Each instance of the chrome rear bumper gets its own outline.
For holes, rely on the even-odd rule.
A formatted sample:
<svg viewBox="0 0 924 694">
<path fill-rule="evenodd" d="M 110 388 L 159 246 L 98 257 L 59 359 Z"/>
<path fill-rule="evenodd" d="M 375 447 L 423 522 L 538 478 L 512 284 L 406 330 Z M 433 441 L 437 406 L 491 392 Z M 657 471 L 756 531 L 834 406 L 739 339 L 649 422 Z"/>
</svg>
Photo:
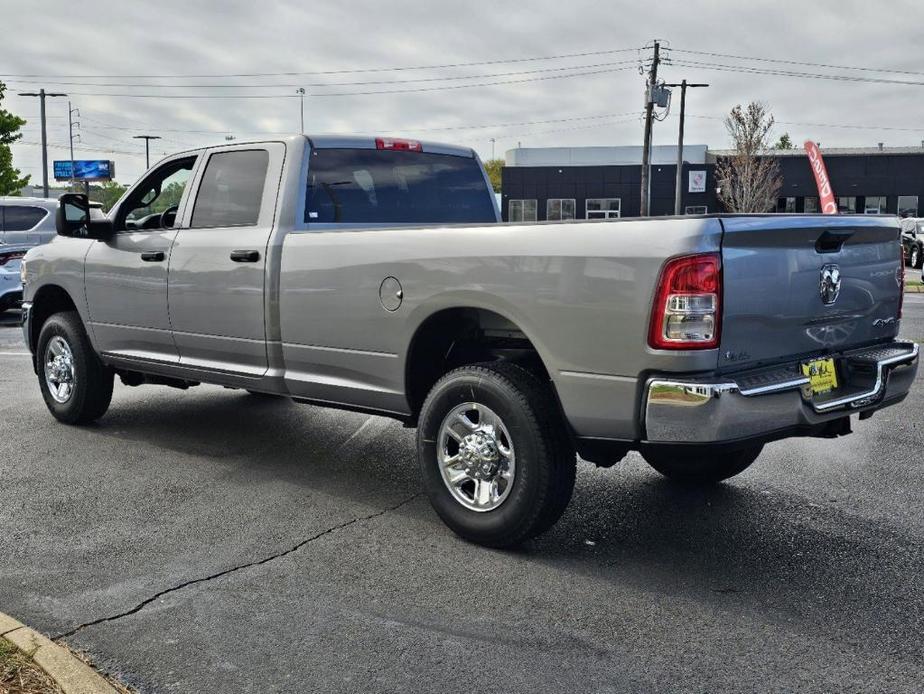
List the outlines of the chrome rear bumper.
<svg viewBox="0 0 924 694">
<path fill-rule="evenodd" d="M 680 380 L 654 377 L 648 381 L 645 406 L 646 440 L 653 443 L 700 443 L 733 441 L 770 435 L 776 432 L 817 426 L 853 413 L 872 411 L 901 401 L 908 393 L 918 368 L 919 345 L 909 342 L 896 342 L 888 345 L 852 351 L 836 357 L 842 372 L 843 386 L 829 394 L 813 395 L 797 364 L 718 379 L 698 379 Z"/>
</svg>

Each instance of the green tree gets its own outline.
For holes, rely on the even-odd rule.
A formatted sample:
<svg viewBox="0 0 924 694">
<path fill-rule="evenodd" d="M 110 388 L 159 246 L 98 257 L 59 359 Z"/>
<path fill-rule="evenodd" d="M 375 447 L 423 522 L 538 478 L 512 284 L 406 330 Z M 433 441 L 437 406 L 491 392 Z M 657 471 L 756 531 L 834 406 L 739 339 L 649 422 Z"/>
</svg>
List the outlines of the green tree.
<svg viewBox="0 0 924 694">
<path fill-rule="evenodd" d="M 178 205 L 182 197 L 185 186 L 185 182 L 181 182 L 173 181 L 163 188 L 160 195 L 157 199 L 151 206 L 151 212 L 163 212 L 172 207 Z"/>
<path fill-rule="evenodd" d="M 91 200 L 102 203 L 103 211 L 108 212 L 112 207 L 121 197 L 125 193 L 126 187 L 114 181 L 109 181 L 99 186 L 91 186 L 90 195 Z"/>
<path fill-rule="evenodd" d="M 0 107 L 0 195 L 18 195 L 21 189 L 28 184 L 30 176 L 21 177 L 21 172 L 12 166 L 12 153 L 10 145 L 21 137 L 20 128 L 27 122 Z M 0 104 L 2 102 L 6 87 L 4 83 L 0 82 Z"/>
<path fill-rule="evenodd" d="M 795 147 L 787 131 L 781 135 L 776 143 L 774 144 L 773 149 L 780 150 L 790 150 L 795 148 Z"/>
<path fill-rule="evenodd" d="M 492 185 L 494 192 L 501 193 L 502 173 L 502 169 L 505 164 L 504 159 L 490 159 L 483 163 Z"/>
</svg>

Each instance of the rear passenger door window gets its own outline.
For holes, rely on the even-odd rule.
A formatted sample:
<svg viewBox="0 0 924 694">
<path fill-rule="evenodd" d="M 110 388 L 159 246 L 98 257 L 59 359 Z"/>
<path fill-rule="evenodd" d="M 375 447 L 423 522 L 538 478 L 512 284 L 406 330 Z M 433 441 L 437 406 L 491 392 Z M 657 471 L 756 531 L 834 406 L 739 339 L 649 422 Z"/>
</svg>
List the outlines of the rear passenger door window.
<svg viewBox="0 0 924 694">
<path fill-rule="evenodd" d="M 269 158 L 268 151 L 261 150 L 244 150 L 216 153 L 210 157 L 202 177 L 192 214 L 191 227 L 200 228 L 256 225 L 259 219 Z"/>
</svg>

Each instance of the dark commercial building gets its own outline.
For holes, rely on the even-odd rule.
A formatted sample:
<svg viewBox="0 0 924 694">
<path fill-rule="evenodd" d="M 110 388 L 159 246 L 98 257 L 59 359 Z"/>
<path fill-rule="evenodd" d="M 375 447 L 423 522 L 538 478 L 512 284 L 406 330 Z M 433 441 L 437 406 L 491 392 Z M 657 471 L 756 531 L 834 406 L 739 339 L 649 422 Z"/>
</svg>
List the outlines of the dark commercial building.
<svg viewBox="0 0 924 694">
<path fill-rule="evenodd" d="M 640 214 L 641 147 L 577 147 L 573 148 L 520 148 L 508 151 L 502 175 L 502 212 L 505 221 L 530 221 L 632 217 Z M 920 205 L 924 202 L 924 151 L 923 147 L 834 148 L 821 150 L 841 212 L 846 213 L 886 213 L 921 217 Z M 710 150 L 704 145 L 685 145 L 682 184 L 682 211 L 687 214 L 725 211 L 718 199 L 715 172 L 715 160 L 731 152 L 720 150 Z M 804 149 L 773 152 L 778 158 L 783 181 L 776 212 L 819 212 L 817 188 Z M 669 215 L 674 213 L 676 159 L 677 148 L 672 146 L 652 147 L 650 197 L 651 215 Z"/>
</svg>

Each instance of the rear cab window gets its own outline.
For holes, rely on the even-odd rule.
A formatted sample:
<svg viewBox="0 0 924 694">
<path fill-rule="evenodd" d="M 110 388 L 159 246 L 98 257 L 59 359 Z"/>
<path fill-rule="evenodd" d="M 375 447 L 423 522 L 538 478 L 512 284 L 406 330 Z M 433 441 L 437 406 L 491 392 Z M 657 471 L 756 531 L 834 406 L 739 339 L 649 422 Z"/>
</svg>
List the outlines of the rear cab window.
<svg viewBox="0 0 924 694">
<path fill-rule="evenodd" d="M 488 188 L 484 175 L 475 157 L 415 151 L 349 148 L 313 148 L 309 155 L 304 222 L 308 225 L 382 225 L 460 223 L 493 223 L 497 221 L 492 192 Z"/>
</svg>

